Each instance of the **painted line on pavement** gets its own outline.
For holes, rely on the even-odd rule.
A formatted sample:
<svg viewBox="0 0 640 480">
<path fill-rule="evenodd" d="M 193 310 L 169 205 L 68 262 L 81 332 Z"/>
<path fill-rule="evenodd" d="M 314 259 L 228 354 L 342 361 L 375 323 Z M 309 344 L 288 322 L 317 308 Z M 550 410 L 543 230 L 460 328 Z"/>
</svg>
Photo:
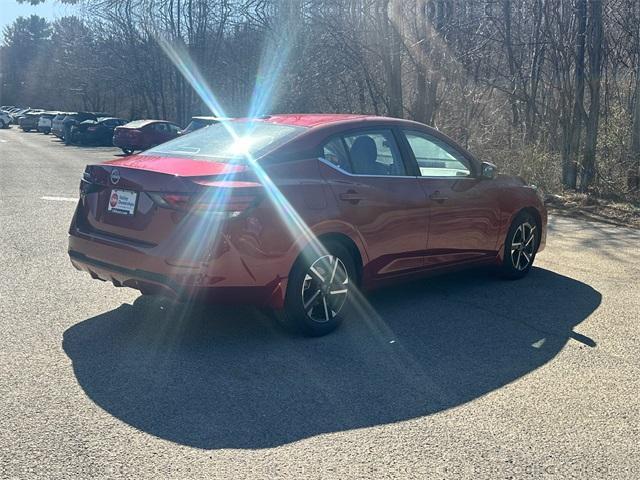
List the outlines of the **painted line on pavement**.
<svg viewBox="0 0 640 480">
<path fill-rule="evenodd" d="M 44 196 L 40 198 L 43 200 L 54 201 L 73 202 L 77 202 L 79 198 L 65 197 L 48 196 Z"/>
</svg>

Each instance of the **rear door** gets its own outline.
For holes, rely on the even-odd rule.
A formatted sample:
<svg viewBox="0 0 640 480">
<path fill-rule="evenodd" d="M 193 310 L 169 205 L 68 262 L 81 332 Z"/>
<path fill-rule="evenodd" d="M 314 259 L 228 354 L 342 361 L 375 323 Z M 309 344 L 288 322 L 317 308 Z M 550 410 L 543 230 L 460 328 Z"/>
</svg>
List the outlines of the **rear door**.
<svg viewBox="0 0 640 480">
<path fill-rule="evenodd" d="M 425 194 L 411 168 L 407 168 L 399 149 L 396 134 L 392 128 L 378 128 L 355 131 L 329 139 L 324 145 L 321 169 L 323 175 L 330 185 L 336 198 L 341 219 L 356 228 L 365 244 L 370 263 L 364 275 L 373 278 L 393 276 L 423 267 L 428 217 Z"/>
<path fill-rule="evenodd" d="M 406 144 L 418 165 L 420 175 L 417 180 L 429 202 L 430 208 L 426 263 L 428 267 L 495 257 L 499 222 L 499 214 L 498 193 L 491 181 L 479 177 L 475 163 L 460 151 L 443 139 L 422 131 L 403 129 Z"/>
<path fill-rule="evenodd" d="M 167 123 L 168 131 L 168 138 L 165 140 L 167 141 L 171 139 L 175 138 L 179 135 L 180 129 L 177 125 L 169 123 L 168 125 Z"/>
</svg>

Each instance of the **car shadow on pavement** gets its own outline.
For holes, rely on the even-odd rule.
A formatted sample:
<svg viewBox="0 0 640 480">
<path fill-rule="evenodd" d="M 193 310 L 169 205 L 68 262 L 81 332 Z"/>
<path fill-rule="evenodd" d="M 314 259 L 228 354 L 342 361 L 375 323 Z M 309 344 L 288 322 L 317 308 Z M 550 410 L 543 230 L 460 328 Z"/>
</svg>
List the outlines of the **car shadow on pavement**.
<svg viewBox="0 0 640 480">
<path fill-rule="evenodd" d="M 144 432 L 181 444 L 205 449 L 274 447 L 320 434 L 385 424 L 420 417 L 463 404 L 512 382 L 550 361 L 571 338 L 593 347 L 596 342 L 572 330 L 598 307 L 602 296 L 588 285 L 544 269 L 534 268 L 526 279 L 514 282 L 497 280 L 481 271 L 440 277 L 371 293 L 368 298 L 372 307 L 353 315 L 337 332 L 322 338 L 301 338 L 283 332 L 267 317 L 249 308 L 176 307 L 154 298 L 140 297 L 134 302 L 76 324 L 65 332 L 62 346 L 72 362 L 77 380 L 88 396 L 108 413 Z"/>
</svg>

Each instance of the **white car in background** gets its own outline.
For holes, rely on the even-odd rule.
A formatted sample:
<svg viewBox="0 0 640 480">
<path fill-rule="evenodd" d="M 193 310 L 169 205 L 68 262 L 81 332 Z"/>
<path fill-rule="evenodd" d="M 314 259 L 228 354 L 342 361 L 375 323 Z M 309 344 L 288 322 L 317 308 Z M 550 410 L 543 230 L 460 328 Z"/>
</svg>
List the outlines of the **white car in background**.
<svg viewBox="0 0 640 480">
<path fill-rule="evenodd" d="M 59 114 L 59 112 L 45 112 L 40 115 L 38 122 L 37 127 L 38 132 L 46 134 L 50 134 L 52 127 L 52 122 L 53 118 Z"/>
<path fill-rule="evenodd" d="M 11 116 L 6 112 L 4 111 L 0 111 L 0 129 L 9 128 L 9 126 L 12 120 Z"/>
</svg>

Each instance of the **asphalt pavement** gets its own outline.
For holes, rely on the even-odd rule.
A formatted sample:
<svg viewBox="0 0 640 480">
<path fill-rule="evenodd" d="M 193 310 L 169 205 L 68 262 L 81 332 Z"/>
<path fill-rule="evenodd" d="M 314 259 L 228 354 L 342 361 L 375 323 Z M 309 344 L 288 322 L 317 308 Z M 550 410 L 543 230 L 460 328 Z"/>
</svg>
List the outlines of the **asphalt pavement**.
<svg viewBox="0 0 640 480">
<path fill-rule="evenodd" d="M 267 316 L 248 308 L 180 307 L 95 280 L 73 269 L 67 258 L 67 231 L 85 164 L 114 158 L 118 149 L 67 147 L 54 137 L 12 129 L 0 131 L 0 478 L 373 478 L 603 478 L 640 479 L 640 231 L 551 216 L 547 249 L 539 255 L 529 276 L 521 281 L 503 281 L 483 271 L 447 275 L 379 291 L 367 297 L 370 307 L 349 319 L 337 333 L 313 340 L 283 333 Z"/>
</svg>

